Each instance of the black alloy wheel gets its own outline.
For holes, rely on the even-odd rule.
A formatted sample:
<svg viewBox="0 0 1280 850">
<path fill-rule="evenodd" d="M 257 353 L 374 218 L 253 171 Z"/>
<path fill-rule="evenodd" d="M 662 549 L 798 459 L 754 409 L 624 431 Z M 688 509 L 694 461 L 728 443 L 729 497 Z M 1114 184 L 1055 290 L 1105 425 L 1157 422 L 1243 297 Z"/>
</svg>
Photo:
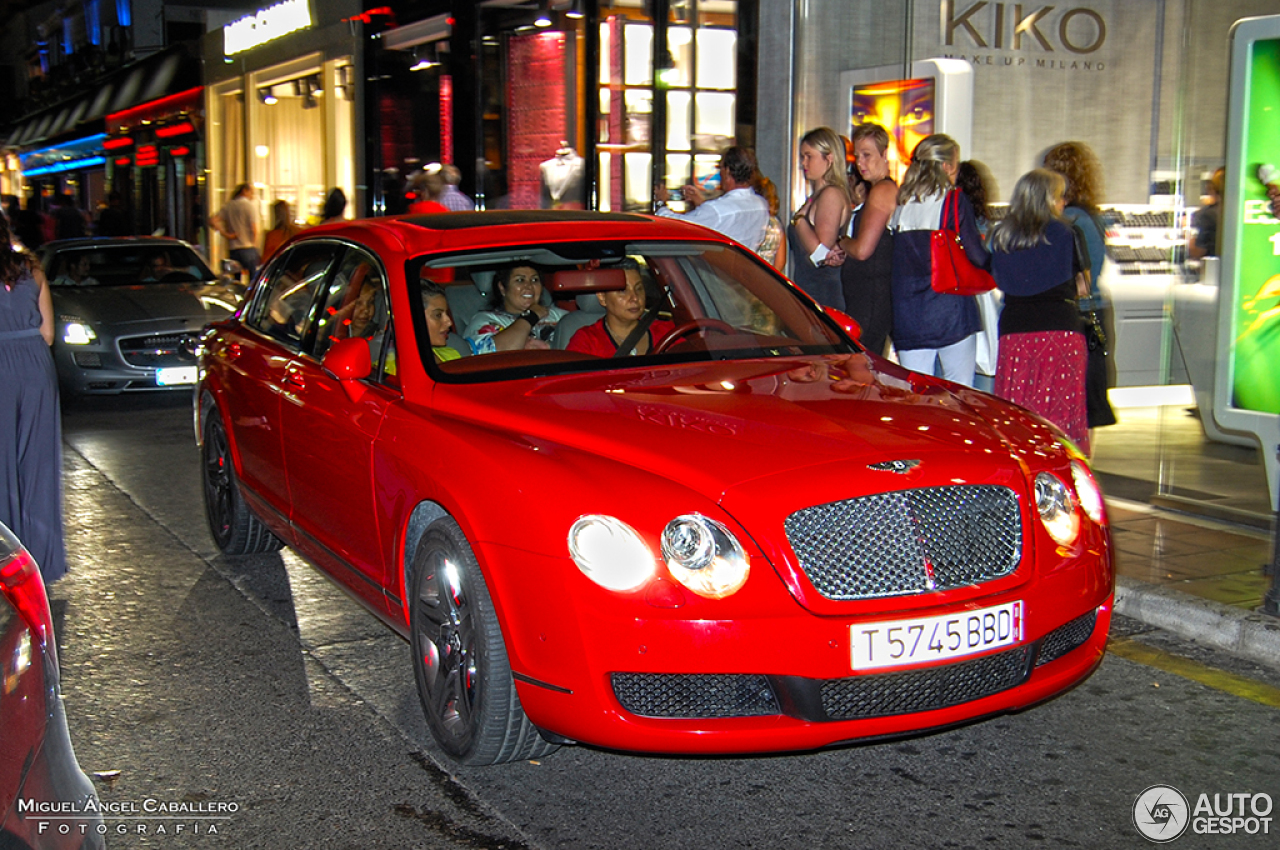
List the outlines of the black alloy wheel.
<svg viewBox="0 0 1280 850">
<path fill-rule="evenodd" d="M 210 406 L 205 413 L 202 459 L 203 488 L 206 514 L 214 541 L 224 555 L 235 556 L 278 551 L 284 543 L 265 526 L 243 501 L 235 473 L 226 432 L 216 407 Z"/>
<path fill-rule="evenodd" d="M 522 710 L 493 604 L 474 554 L 458 524 L 449 517 L 434 522 L 419 542 L 413 562 L 413 593 L 410 612 L 411 648 L 419 696 L 433 737 L 448 756 L 465 765 L 488 765 L 540 757 L 558 748 L 544 739 Z"/>
</svg>

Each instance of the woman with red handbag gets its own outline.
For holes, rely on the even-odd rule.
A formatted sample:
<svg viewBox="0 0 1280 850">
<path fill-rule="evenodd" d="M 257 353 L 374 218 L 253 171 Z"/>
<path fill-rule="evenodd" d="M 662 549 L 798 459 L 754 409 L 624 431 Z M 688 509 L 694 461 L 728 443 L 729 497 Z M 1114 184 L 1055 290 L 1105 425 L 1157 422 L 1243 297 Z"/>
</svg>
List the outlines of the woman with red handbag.
<svg viewBox="0 0 1280 850">
<path fill-rule="evenodd" d="M 901 364 L 911 370 L 942 377 L 972 387 L 974 383 L 978 332 L 981 328 L 978 310 L 973 297 L 934 290 L 933 232 L 948 228 L 957 231 L 967 262 L 979 269 L 989 268 L 990 257 L 979 234 L 971 204 L 963 194 L 953 189 L 961 155 L 958 143 L 946 134 L 933 134 L 922 140 L 916 147 L 898 193 L 898 204 L 889 223 L 893 238 L 892 295 L 893 341 Z"/>
<path fill-rule="evenodd" d="M 992 269 L 998 286 L 1005 296 L 999 323 L 1000 341 L 994 393 L 1038 413 L 1062 429 L 1085 455 L 1090 450 L 1085 393 L 1087 351 L 1076 300 L 1089 286 L 1083 274 L 1087 269 L 1087 254 L 1077 248 L 1077 230 L 1063 216 L 1065 182 L 1059 173 L 1038 168 L 1021 177 L 1014 188 L 1008 213 L 991 231 Z"/>
</svg>

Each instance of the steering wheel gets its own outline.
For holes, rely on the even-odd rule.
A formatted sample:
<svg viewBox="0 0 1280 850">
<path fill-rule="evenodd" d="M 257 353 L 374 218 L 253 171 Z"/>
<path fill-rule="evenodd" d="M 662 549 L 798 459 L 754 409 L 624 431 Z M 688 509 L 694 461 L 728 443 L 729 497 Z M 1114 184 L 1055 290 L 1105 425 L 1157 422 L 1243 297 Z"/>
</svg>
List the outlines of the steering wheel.
<svg viewBox="0 0 1280 850">
<path fill-rule="evenodd" d="M 665 353 L 680 341 L 696 332 L 715 332 L 727 335 L 738 334 L 737 330 L 727 323 L 721 320 L 713 318 L 698 318 L 689 321 L 677 327 L 662 340 L 654 349 L 652 353 L 657 354 Z"/>
</svg>

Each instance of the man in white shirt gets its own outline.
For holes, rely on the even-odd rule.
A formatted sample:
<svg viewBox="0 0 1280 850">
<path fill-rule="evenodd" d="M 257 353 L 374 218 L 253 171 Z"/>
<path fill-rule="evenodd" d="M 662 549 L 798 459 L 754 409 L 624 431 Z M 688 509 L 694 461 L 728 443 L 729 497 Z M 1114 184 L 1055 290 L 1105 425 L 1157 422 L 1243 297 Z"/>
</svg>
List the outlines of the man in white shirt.
<svg viewBox="0 0 1280 850">
<path fill-rule="evenodd" d="M 690 205 L 690 211 L 683 214 L 673 212 L 664 205 L 670 196 L 664 184 L 659 184 L 655 189 L 655 197 L 658 203 L 656 215 L 680 219 L 702 225 L 717 231 L 754 250 L 763 242 L 769 217 L 768 202 L 753 189 L 757 170 L 756 161 L 752 152 L 745 147 L 733 146 L 723 152 L 719 165 L 722 194 L 707 200 L 701 189 L 693 185 L 682 187 L 683 199 Z"/>
</svg>

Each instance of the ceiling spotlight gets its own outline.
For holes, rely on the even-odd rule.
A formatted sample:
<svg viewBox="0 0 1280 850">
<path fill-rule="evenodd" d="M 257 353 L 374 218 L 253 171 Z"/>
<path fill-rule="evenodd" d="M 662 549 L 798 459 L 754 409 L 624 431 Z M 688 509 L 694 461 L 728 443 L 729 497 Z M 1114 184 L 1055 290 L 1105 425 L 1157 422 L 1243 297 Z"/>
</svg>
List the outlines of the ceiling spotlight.
<svg viewBox="0 0 1280 850">
<path fill-rule="evenodd" d="M 582 0 L 572 0 L 568 8 L 565 13 L 566 17 L 575 20 L 584 18 L 584 13 L 582 9 Z"/>
<path fill-rule="evenodd" d="M 317 102 L 315 96 L 309 92 L 308 92 L 303 95 L 302 104 L 303 109 L 312 109 L 317 106 Z"/>
<path fill-rule="evenodd" d="M 308 80 L 311 94 L 315 96 L 319 96 L 323 95 L 324 91 L 321 79 L 319 75 L 312 75 Z"/>
<path fill-rule="evenodd" d="M 540 6 L 537 16 L 534 21 L 534 26 L 541 28 L 546 28 L 552 26 L 552 21 L 547 6 Z"/>
<path fill-rule="evenodd" d="M 258 94 L 259 98 L 263 104 L 271 105 L 277 103 L 277 99 L 271 86 L 258 89 Z"/>
</svg>

